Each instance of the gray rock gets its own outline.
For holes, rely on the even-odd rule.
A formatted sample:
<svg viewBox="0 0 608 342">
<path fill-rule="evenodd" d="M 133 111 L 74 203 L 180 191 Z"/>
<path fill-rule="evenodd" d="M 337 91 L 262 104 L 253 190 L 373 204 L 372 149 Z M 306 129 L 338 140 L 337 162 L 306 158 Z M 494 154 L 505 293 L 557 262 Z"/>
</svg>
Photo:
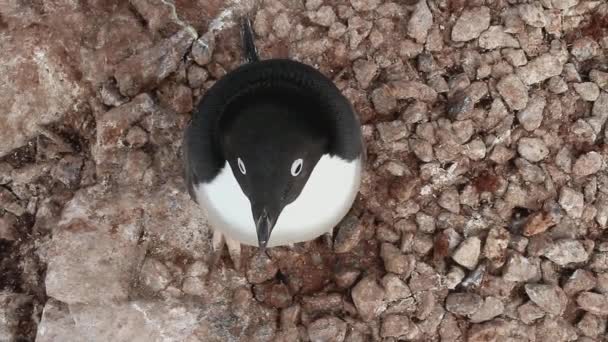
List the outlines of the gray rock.
<svg viewBox="0 0 608 342">
<path fill-rule="evenodd" d="M 259 284 L 273 278 L 277 272 L 278 268 L 274 262 L 264 253 L 256 253 L 249 261 L 247 272 L 247 277 L 248 281 L 254 284 Z"/>
<path fill-rule="evenodd" d="M 570 263 L 578 263 L 588 261 L 589 256 L 583 244 L 579 240 L 563 239 L 555 242 L 545 251 L 544 256 L 550 260 L 561 266 L 564 266 Z"/>
<path fill-rule="evenodd" d="M 390 272 L 404 276 L 406 279 L 411 273 L 415 266 L 415 259 L 413 255 L 406 255 L 402 253 L 398 248 L 393 245 L 389 243 L 382 243 L 381 250 L 380 254 L 383 260 L 385 269 Z"/>
<path fill-rule="evenodd" d="M 466 316 L 473 315 L 482 307 L 483 303 L 483 299 L 479 295 L 472 293 L 450 293 L 446 300 L 446 309 L 450 312 L 457 315 Z"/>
<path fill-rule="evenodd" d="M 603 159 L 601 154 L 594 151 L 592 151 L 582 155 L 575 161 L 572 171 L 576 176 L 583 177 L 591 175 L 596 173 L 602 169 L 603 163 Z"/>
<path fill-rule="evenodd" d="M 405 99 L 410 99 L 419 100 L 425 102 L 435 102 L 437 98 L 437 92 L 425 84 L 420 82 L 414 81 L 394 81 L 389 83 L 389 87 L 390 87 L 395 97 L 400 100 Z"/>
<path fill-rule="evenodd" d="M 375 109 L 379 114 L 383 115 L 387 115 L 391 114 L 396 110 L 397 106 L 397 100 L 391 91 L 388 86 L 384 85 L 378 88 L 377 88 L 372 91 L 371 99 Z"/>
<path fill-rule="evenodd" d="M 360 241 L 363 228 L 363 224 L 359 218 L 353 215 L 349 214 L 340 222 L 337 228 L 337 233 L 333 245 L 334 251 L 337 253 L 345 253 L 353 249 Z"/>
<path fill-rule="evenodd" d="M 488 28 L 490 24 L 490 11 L 488 7 L 483 6 L 465 10 L 457 20 L 452 30 L 451 37 L 454 42 L 461 42 L 468 41 L 476 38 L 480 36 L 480 34 Z"/>
<path fill-rule="evenodd" d="M 406 283 L 401 280 L 397 275 L 388 273 L 382 279 L 382 285 L 385 291 L 385 299 L 389 301 L 395 301 L 410 297 L 412 293 Z"/>
<path fill-rule="evenodd" d="M 597 100 L 599 96 L 600 92 L 598 85 L 592 82 L 585 82 L 581 83 L 574 83 L 573 86 L 574 90 L 580 95 L 583 100 L 592 102 Z"/>
<path fill-rule="evenodd" d="M 481 241 L 478 237 L 474 236 L 475 237 L 470 237 L 463 241 L 457 248 L 452 256 L 452 259 L 461 265 L 469 269 L 469 270 L 473 270 L 477 265 L 479 259 L 481 246 Z"/>
<path fill-rule="evenodd" d="M 330 27 L 336 20 L 336 15 L 332 7 L 328 6 L 323 6 L 315 12 L 309 12 L 308 17 L 312 22 L 318 25 L 326 27 Z"/>
<path fill-rule="evenodd" d="M 96 193 L 100 189 L 88 188 L 79 191 L 64 209 L 60 223 L 54 230 L 48 257 L 49 261 L 45 281 L 47 295 L 66 303 L 90 303 L 127 300 L 133 276 L 146 251 L 139 243 L 138 238 L 142 233 L 141 210 L 137 206 L 140 201 L 131 193 L 123 192 L 119 195 L 100 199 Z M 98 284 L 105 284 L 101 288 Z"/>
<path fill-rule="evenodd" d="M 584 335 L 590 337 L 597 338 L 603 335 L 606 330 L 607 323 L 606 322 L 606 318 L 600 317 L 596 315 L 587 312 L 584 314 L 582 319 L 578 322 L 577 327 Z"/>
<path fill-rule="evenodd" d="M 355 10 L 359 12 L 366 11 L 371 11 L 377 8 L 381 2 L 380 0 L 350 0 L 350 3 Z"/>
<path fill-rule="evenodd" d="M 604 316 L 608 315 L 608 296 L 604 294 L 601 294 L 589 292 L 582 292 L 576 299 L 577 304 L 584 310 L 595 315 Z"/>
<path fill-rule="evenodd" d="M 527 4 L 523 4 L 518 6 L 519 13 L 523 21 L 528 25 L 541 28 L 547 26 L 547 19 L 544 12 L 542 7 L 539 5 Z"/>
<path fill-rule="evenodd" d="M 519 140 L 517 147 L 518 152 L 522 157 L 531 162 L 538 162 L 546 158 L 549 154 L 549 150 L 543 140 L 538 138 L 532 138 L 524 137 Z"/>
<path fill-rule="evenodd" d="M 555 94 L 562 94 L 568 91 L 568 86 L 564 79 L 560 76 L 552 76 L 547 83 L 549 91 Z"/>
<path fill-rule="evenodd" d="M 560 315 L 565 308 L 568 299 L 562 289 L 557 286 L 541 284 L 525 284 L 525 290 L 530 299 L 537 305 L 548 313 L 555 315 Z"/>
<path fill-rule="evenodd" d="M 140 273 L 140 277 L 142 284 L 149 288 L 153 291 L 157 292 L 162 290 L 166 288 L 171 281 L 171 275 L 167 267 L 163 263 L 158 260 L 151 258 L 147 258 L 144 262 Z"/>
<path fill-rule="evenodd" d="M 360 86 L 364 89 L 368 88 L 371 82 L 376 76 L 378 72 L 378 65 L 372 61 L 360 59 L 353 63 L 353 70 L 356 78 Z"/>
<path fill-rule="evenodd" d="M 460 211 L 460 203 L 458 191 L 454 188 L 450 188 L 441 193 L 438 203 L 441 207 L 457 215 Z"/>
<path fill-rule="evenodd" d="M 533 95 L 528 102 L 526 107 L 517 113 L 518 120 L 527 131 L 533 131 L 540 126 L 543 119 L 543 112 L 546 105 L 546 101 L 545 96 Z"/>
<path fill-rule="evenodd" d="M 309 324 L 307 329 L 308 335 L 311 341 L 319 342 L 328 341 L 333 341 L 340 342 L 344 341 L 346 335 L 347 325 L 344 321 L 336 317 L 330 316 L 320 318 Z"/>
<path fill-rule="evenodd" d="M 573 7 L 578 4 L 580 0 L 551 0 L 551 3 L 555 9 L 565 10 L 570 8 Z"/>
<path fill-rule="evenodd" d="M 423 44 L 426 40 L 428 32 L 431 27 L 433 23 L 433 17 L 426 0 L 419 0 L 415 7 L 413 12 L 409 20 L 407 28 L 408 35 L 413 38 L 419 43 Z"/>
<path fill-rule="evenodd" d="M 380 335 L 385 338 L 402 338 L 411 333 L 414 325 L 408 317 L 404 315 L 391 314 L 386 316 L 382 320 L 382 324 L 380 330 Z"/>
<path fill-rule="evenodd" d="M 176 70 L 183 57 L 191 46 L 194 38 L 191 32 L 187 30 L 183 30 L 168 38 L 162 41 L 152 48 L 148 49 L 128 58 L 117 67 L 114 75 L 116 79 L 121 93 L 126 96 L 133 96 L 144 90 L 153 88 L 168 76 Z"/>
<path fill-rule="evenodd" d="M 501 52 L 505 60 L 511 64 L 512 66 L 516 67 L 524 65 L 527 63 L 527 59 L 524 51 L 520 49 L 508 48 L 504 48 Z"/>
<path fill-rule="evenodd" d="M 491 50 L 499 48 L 519 48 L 519 42 L 513 36 L 509 34 L 504 31 L 504 27 L 496 25 L 497 26 L 491 26 L 479 36 L 479 47 L 487 50 Z"/>
<path fill-rule="evenodd" d="M 570 53 L 578 60 L 581 61 L 585 61 L 594 57 L 599 53 L 600 47 L 598 43 L 590 37 L 583 37 L 573 41 Z"/>
<path fill-rule="evenodd" d="M 594 69 L 589 72 L 589 76 L 590 80 L 597 84 L 599 88 L 605 91 L 608 91 L 608 72 L 603 72 L 596 69 Z"/>
<path fill-rule="evenodd" d="M 378 284 L 374 276 L 370 275 L 360 280 L 353 288 L 351 292 L 352 299 L 359 314 L 364 321 L 370 321 L 379 315 L 384 309 L 383 305 L 385 293 L 384 289 Z"/>
<path fill-rule="evenodd" d="M 524 84 L 529 85 L 535 84 L 562 73 L 563 67 L 563 63 L 556 57 L 550 54 L 544 54 L 527 63 L 527 65 L 516 68 L 516 73 L 523 82 Z"/>
<path fill-rule="evenodd" d="M 584 196 L 583 194 L 568 187 L 564 186 L 561 190 L 560 193 L 559 203 L 564 210 L 566 211 L 567 215 L 574 219 L 580 218 L 582 215 L 584 207 Z"/>
<path fill-rule="evenodd" d="M 216 43 L 215 40 L 215 36 L 211 33 L 207 33 L 195 41 L 192 45 L 191 53 L 192 57 L 197 64 L 201 66 L 204 66 L 210 63 L 212 56 L 214 52 Z"/>
<path fill-rule="evenodd" d="M 513 74 L 510 74 L 499 81 L 496 86 L 498 91 L 501 95 L 509 107 L 514 110 L 520 110 L 526 108 L 528 101 L 528 93 L 527 88 L 517 76 Z"/>
<path fill-rule="evenodd" d="M 531 260 L 520 255 L 521 254 L 514 253 L 508 260 L 506 266 L 504 267 L 503 278 L 508 281 L 517 282 L 527 282 L 532 281 L 539 280 L 541 275 L 540 272 L 540 264 L 538 259 Z"/>
<path fill-rule="evenodd" d="M 568 279 L 564 285 L 563 289 L 565 293 L 569 295 L 573 295 L 583 291 L 588 291 L 594 288 L 597 284 L 597 280 L 592 272 L 582 269 L 577 269 Z"/>
<path fill-rule="evenodd" d="M 486 239 L 483 252 L 485 257 L 490 260 L 497 265 L 501 265 L 505 262 L 507 249 L 511 235 L 507 229 L 500 227 L 495 227 L 490 230 Z"/>
<path fill-rule="evenodd" d="M 521 321 L 527 324 L 530 324 L 539 319 L 545 316 L 545 311 L 537 305 L 530 301 L 522 305 L 517 308 L 518 315 Z"/>
<path fill-rule="evenodd" d="M 492 319 L 504 313 L 504 304 L 498 299 L 494 297 L 490 296 L 485 299 L 479 310 L 469 317 L 472 323 L 479 323 L 487 321 Z"/>
</svg>

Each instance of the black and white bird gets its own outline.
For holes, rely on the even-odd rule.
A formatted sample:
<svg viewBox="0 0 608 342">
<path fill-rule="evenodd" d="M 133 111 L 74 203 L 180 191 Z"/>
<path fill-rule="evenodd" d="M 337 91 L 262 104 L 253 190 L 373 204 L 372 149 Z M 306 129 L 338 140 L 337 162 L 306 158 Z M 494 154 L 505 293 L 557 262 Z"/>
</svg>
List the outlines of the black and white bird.
<svg viewBox="0 0 608 342">
<path fill-rule="evenodd" d="M 240 243 L 262 248 L 308 241 L 332 231 L 351 208 L 359 189 L 364 156 L 361 129 L 357 116 L 349 102 L 329 79 L 311 66 L 288 59 L 259 60 L 250 23 L 246 18 L 242 26 L 243 43 L 247 62 L 218 80 L 203 96 L 185 132 L 183 144 L 186 181 L 190 196 L 203 208 L 214 232 L 214 248 L 222 247 L 224 240 L 234 258 L 234 253 L 240 254 Z"/>
</svg>

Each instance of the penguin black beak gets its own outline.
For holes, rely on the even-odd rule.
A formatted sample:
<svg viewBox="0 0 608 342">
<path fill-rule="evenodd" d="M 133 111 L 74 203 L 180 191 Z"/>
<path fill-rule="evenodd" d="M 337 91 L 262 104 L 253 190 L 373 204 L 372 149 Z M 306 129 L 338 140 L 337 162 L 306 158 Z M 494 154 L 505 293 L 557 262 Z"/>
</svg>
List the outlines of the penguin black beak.
<svg viewBox="0 0 608 342">
<path fill-rule="evenodd" d="M 266 209 L 262 209 L 261 213 L 259 215 L 256 220 L 256 228 L 258 240 L 259 247 L 261 251 L 265 250 L 271 234 L 273 228 L 276 221 L 275 218 L 268 214 L 268 212 Z"/>
</svg>

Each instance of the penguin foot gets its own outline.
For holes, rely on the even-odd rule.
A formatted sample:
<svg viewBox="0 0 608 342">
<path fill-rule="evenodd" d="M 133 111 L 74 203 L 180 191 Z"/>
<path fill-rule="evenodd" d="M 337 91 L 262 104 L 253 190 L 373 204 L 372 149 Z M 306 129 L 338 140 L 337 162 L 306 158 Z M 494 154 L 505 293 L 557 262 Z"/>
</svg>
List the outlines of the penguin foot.
<svg viewBox="0 0 608 342">
<path fill-rule="evenodd" d="M 218 231 L 214 229 L 212 240 L 212 246 L 213 250 L 212 259 L 211 263 L 213 267 L 217 266 L 220 258 L 223 251 L 223 246 L 226 245 L 228 249 L 229 254 L 234 266 L 237 271 L 241 269 L 241 245 L 239 241 L 230 238 L 224 235 Z"/>
</svg>

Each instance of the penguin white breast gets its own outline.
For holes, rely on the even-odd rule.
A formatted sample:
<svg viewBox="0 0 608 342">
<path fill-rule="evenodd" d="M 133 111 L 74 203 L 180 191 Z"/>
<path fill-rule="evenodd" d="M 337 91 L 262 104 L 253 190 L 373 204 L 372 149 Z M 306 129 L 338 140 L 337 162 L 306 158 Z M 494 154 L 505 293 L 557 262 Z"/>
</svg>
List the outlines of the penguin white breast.
<svg viewBox="0 0 608 342">
<path fill-rule="evenodd" d="M 302 191 L 295 201 L 286 206 L 280 215 L 272 232 L 268 245 L 269 247 L 294 243 L 311 240 L 333 229 L 349 211 L 355 199 L 359 189 L 362 169 L 361 158 L 349 161 L 327 155 L 323 155 L 312 172 Z M 254 221 L 249 200 L 242 191 L 228 162 L 211 183 L 202 183 L 195 187 L 197 200 L 205 212 L 213 228 L 218 230 L 235 240 L 248 245 L 257 246 L 258 242 Z"/>
</svg>

